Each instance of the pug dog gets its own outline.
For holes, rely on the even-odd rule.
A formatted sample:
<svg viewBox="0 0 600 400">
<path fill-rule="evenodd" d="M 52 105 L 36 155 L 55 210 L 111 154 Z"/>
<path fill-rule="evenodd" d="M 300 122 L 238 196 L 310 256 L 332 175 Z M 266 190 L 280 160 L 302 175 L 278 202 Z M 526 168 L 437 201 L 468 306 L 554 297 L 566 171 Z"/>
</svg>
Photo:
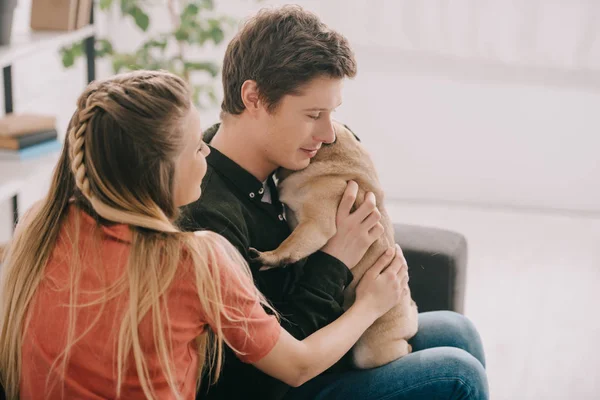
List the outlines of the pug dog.
<svg viewBox="0 0 600 400">
<path fill-rule="evenodd" d="M 297 171 L 281 170 L 277 172 L 279 199 L 285 204 L 287 220 L 293 230 L 289 237 L 276 249 L 262 253 L 251 249 L 258 260 L 268 267 L 278 267 L 297 262 L 322 248 L 335 233 L 337 209 L 349 180 L 357 182 L 359 189 L 354 209 L 364 203 L 367 192 L 373 192 L 381 215 L 380 223 L 384 226 L 384 233 L 368 250 L 362 259 L 352 270 L 353 280 L 344 293 L 344 305 L 346 309 L 353 303 L 357 284 L 365 273 L 385 251 L 395 243 L 393 225 L 385 209 L 383 201 L 384 195 L 373 163 L 367 151 L 352 132 L 339 122 L 334 121 L 333 125 L 336 133 L 336 140 L 330 144 L 324 144 L 305 169 Z M 373 368 L 386 364 L 410 353 L 413 349 L 407 341 L 416 334 L 418 327 L 418 312 L 409 290 L 399 304 L 381 317 L 363 334 L 352 350 L 352 358 L 355 367 L 361 369 Z"/>
</svg>

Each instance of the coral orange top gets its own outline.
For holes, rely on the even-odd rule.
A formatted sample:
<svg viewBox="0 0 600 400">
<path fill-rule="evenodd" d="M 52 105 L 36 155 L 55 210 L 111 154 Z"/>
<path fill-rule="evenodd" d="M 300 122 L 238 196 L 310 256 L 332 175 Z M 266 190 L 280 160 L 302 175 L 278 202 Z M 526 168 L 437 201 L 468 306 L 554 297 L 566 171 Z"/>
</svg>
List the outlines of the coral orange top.
<svg viewBox="0 0 600 400">
<path fill-rule="evenodd" d="M 120 322 L 128 303 L 127 290 L 121 295 L 105 302 L 103 310 L 100 305 L 81 307 L 75 324 L 77 336 L 84 334 L 71 351 L 65 379 L 57 381 L 61 368 L 60 364 L 50 372 L 50 367 L 63 350 L 68 332 L 69 276 L 69 262 L 73 253 L 72 239 L 68 235 L 67 227 L 75 222 L 75 216 L 80 215 L 80 233 L 78 248 L 82 267 L 79 304 L 98 298 L 98 291 L 116 281 L 125 271 L 132 237 L 132 233 L 128 225 L 99 226 L 94 219 L 74 205 L 71 205 L 53 251 L 46 266 L 43 278 L 29 308 L 31 321 L 26 330 L 22 350 L 21 399 L 103 399 L 116 397 L 116 346 Z M 170 326 L 172 331 L 172 349 L 177 381 L 184 398 L 191 399 L 195 397 L 199 361 L 196 340 L 209 325 L 203 315 L 195 284 L 195 277 L 189 261 L 183 261 L 166 295 Z M 275 317 L 267 314 L 257 300 L 238 279 L 226 279 L 237 266 L 219 263 L 223 285 L 222 291 L 224 303 L 236 297 L 236 305 L 248 319 L 247 331 L 222 321 L 225 337 L 231 345 L 244 353 L 238 357 L 249 363 L 256 362 L 269 353 L 278 340 L 281 328 Z M 153 340 L 151 315 L 145 315 L 139 327 L 139 335 L 157 396 L 161 399 L 172 398 L 166 379 L 162 373 Z M 145 398 L 130 354 L 121 393 L 121 398 L 132 399 Z M 239 293 L 247 293 L 241 303 Z M 98 318 L 89 332 L 84 331 Z M 253 284 L 249 278 L 247 284 Z"/>
</svg>

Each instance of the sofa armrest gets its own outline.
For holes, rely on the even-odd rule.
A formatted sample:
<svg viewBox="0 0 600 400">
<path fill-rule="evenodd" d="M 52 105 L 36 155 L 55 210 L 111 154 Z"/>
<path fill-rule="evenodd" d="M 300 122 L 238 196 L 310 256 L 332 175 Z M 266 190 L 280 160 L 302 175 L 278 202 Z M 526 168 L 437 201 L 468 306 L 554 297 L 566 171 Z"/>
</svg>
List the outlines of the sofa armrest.
<svg viewBox="0 0 600 400">
<path fill-rule="evenodd" d="M 402 224 L 394 224 L 396 242 L 401 246 L 409 267 L 410 286 L 412 296 L 418 307 L 420 312 L 439 310 L 449 310 L 464 313 L 464 306 L 467 258 L 467 240 L 462 234 L 442 229 Z"/>
</svg>

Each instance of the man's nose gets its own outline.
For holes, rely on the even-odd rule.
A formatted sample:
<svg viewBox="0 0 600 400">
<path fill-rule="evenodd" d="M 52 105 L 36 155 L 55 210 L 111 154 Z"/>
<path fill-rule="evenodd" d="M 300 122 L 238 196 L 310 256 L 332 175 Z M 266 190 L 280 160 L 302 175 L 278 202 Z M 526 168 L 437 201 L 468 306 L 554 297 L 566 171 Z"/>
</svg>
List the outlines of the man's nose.
<svg viewBox="0 0 600 400">
<path fill-rule="evenodd" d="M 314 138 L 319 141 L 328 144 L 330 144 L 334 142 L 336 137 L 335 132 L 335 130 L 332 122 L 329 118 L 326 123 L 319 131 L 319 132 Z"/>
</svg>

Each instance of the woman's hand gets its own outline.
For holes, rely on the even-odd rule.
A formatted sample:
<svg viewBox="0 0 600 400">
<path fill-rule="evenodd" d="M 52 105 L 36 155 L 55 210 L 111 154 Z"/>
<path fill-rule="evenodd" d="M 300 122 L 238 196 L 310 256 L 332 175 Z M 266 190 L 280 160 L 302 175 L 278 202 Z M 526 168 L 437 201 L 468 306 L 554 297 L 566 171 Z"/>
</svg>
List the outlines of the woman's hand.
<svg viewBox="0 0 600 400">
<path fill-rule="evenodd" d="M 397 244 L 395 252 L 393 247 L 387 250 L 364 275 L 357 286 L 355 304 L 360 304 L 375 314 L 377 318 L 384 314 L 401 301 L 399 300 L 408 292 L 408 280 L 407 263 L 400 248 Z"/>
</svg>

